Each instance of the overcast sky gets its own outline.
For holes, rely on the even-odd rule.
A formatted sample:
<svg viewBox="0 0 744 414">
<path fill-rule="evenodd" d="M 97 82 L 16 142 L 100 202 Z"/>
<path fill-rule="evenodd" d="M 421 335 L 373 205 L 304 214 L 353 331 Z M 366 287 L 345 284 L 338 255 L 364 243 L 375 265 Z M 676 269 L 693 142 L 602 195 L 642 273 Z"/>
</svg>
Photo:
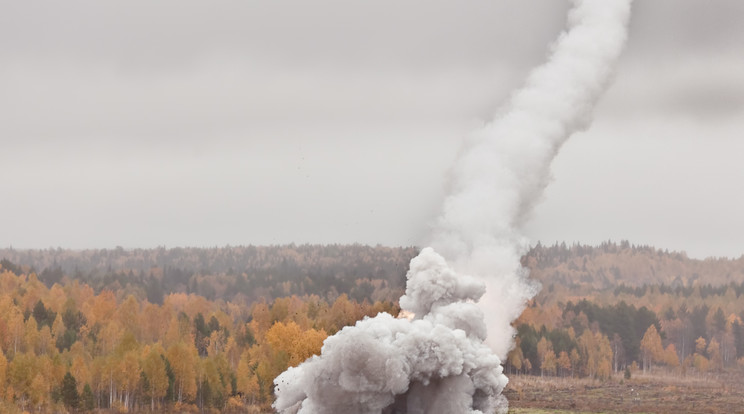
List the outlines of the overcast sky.
<svg viewBox="0 0 744 414">
<path fill-rule="evenodd" d="M 20 248 L 170 247 L 290 243 L 359 243 L 419 246 L 440 209 L 449 168 L 464 137 L 490 119 L 533 66 L 540 64 L 564 24 L 568 2 L 549 0 L 509 1 L 376 0 L 372 1 L 283 0 L 267 2 L 171 0 L 31 2 L 1 0 L 0 17 L 0 246 Z M 686 251 L 695 258 L 744 254 L 744 3 L 740 0 L 636 0 L 628 44 L 613 85 L 596 109 L 593 127 L 571 138 L 553 164 L 554 180 L 525 231 L 532 240 L 595 243 L 610 239 Z"/>
</svg>

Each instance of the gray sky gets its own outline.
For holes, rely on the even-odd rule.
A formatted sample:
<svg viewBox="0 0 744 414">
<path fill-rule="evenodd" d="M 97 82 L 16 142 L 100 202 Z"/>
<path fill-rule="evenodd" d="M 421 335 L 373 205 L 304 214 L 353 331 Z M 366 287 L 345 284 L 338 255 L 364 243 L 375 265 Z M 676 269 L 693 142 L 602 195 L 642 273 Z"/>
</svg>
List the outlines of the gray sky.
<svg viewBox="0 0 744 414">
<path fill-rule="evenodd" d="M 420 244 L 440 209 L 448 170 L 462 139 L 489 119 L 532 67 L 542 62 L 550 44 L 563 27 L 568 2 L 549 0 L 511 1 L 479 0 L 464 2 L 432 0 L 316 1 L 118 1 L 16 2 L 2 0 L 0 12 L 0 247 L 95 247 L 210 246 L 230 244 L 319 243 Z M 739 0 L 636 0 L 628 44 L 613 85 L 596 110 L 594 125 L 568 141 L 553 164 L 554 180 L 525 231 L 532 240 L 595 243 L 610 239 L 686 251 L 693 257 L 740 256 L 744 251 L 744 168 L 741 161 L 744 153 L 744 3 Z"/>
</svg>

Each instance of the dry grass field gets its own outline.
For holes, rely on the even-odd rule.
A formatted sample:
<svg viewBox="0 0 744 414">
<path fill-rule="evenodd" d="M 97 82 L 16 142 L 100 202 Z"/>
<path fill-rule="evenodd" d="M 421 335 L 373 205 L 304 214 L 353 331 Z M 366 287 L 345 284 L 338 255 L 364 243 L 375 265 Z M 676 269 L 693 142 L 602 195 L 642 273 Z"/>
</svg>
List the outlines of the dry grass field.
<svg viewBox="0 0 744 414">
<path fill-rule="evenodd" d="M 735 413 L 744 411 L 744 375 L 739 372 L 716 375 L 700 376 L 684 376 L 668 373 L 638 374 L 629 380 L 624 380 L 619 376 L 604 382 L 583 379 L 525 376 L 512 376 L 504 393 L 510 402 L 510 413 L 518 414 L 535 413 L 709 413 Z"/>
</svg>

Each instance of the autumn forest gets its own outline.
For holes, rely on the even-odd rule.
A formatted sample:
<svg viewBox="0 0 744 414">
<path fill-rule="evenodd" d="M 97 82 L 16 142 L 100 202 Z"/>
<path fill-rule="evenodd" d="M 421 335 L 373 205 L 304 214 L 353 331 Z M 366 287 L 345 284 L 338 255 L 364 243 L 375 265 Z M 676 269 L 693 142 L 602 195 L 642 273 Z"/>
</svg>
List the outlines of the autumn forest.
<svg viewBox="0 0 744 414">
<path fill-rule="evenodd" d="M 320 352 L 324 338 L 361 319 L 382 312 L 398 315 L 397 300 L 403 292 L 407 265 L 418 249 L 354 245 L 289 245 L 207 248 L 109 249 L 77 251 L 59 249 L 31 250 L 0 249 L 0 412 L 37 412 L 268 412 L 273 399 L 272 380 L 281 372 Z M 744 258 L 693 260 L 683 254 L 643 246 L 608 242 L 598 246 L 571 245 L 535 246 L 522 260 L 543 287 L 514 325 L 517 331 L 516 344 L 505 363 L 507 374 L 591 378 L 600 381 L 655 370 L 691 377 L 740 370 L 744 362 Z"/>
</svg>

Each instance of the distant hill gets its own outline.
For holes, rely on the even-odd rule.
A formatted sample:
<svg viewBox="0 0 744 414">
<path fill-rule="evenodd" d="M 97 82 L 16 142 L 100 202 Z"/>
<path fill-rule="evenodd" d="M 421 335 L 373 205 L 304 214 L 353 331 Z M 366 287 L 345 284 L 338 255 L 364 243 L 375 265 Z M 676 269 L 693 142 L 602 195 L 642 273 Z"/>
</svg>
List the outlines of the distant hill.
<svg viewBox="0 0 744 414">
<path fill-rule="evenodd" d="M 569 246 L 564 243 L 551 246 L 535 245 L 523 259 L 523 264 L 531 269 L 531 277 L 541 281 L 545 284 L 561 284 L 567 286 L 582 287 L 601 290 L 619 286 L 638 287 L 646 285 L 665 285 L 672 288 L 701 286 L 705 285 L 720 286 L 732 284 L 740 284 L 744 282 L 744 256 L 737 259 L 713 258 L 702 260 L 688 258 L 685 253 L 671 252 L 647 246 L 635 246 L 626 241 L 618 243 L 607 242 L 595 247 L 577 244 Z"/>
<path fill-rule="evenodd" d="M 208 299 L 250 303 L 264 298 L 268 300 L 289 295 L 316 295 L 332 300 L 344 292 L 356 301 L 397 300 L 405 289 L 405 275 L 410 259 L 418 253 L 418 248 L 353 245 L 290 245 L 273 246 L 232 246 L 208 248 L 101 249 L 83 250 L 50 249 L 32 250 L 0 249 L 4 269 L 18 267 L 19 272 L 36 272 L 40 281 L 50 286 L 66 278 L 86 282 L 98 292 L 105 289 L 160 303 L 165 294 L 177 292 L 198 294 Z M 669 289 L 737 285 L 744 290 L 744 256 L 737 259 L 690 259 L 684 253 L 670 252 L 652 247 L 635 245 L 623 240 L 619 243 L 607 242 L 596 246 L 556 244 L 548 247 L 538 243 L 523 258 L 523 264 L 531 269 L 531 277 L 542 282 L 544 286 L 560 285 L 575 293 L 616 289 L 633 289 L 648 285 L 665 286 Z"/>
</svg>

